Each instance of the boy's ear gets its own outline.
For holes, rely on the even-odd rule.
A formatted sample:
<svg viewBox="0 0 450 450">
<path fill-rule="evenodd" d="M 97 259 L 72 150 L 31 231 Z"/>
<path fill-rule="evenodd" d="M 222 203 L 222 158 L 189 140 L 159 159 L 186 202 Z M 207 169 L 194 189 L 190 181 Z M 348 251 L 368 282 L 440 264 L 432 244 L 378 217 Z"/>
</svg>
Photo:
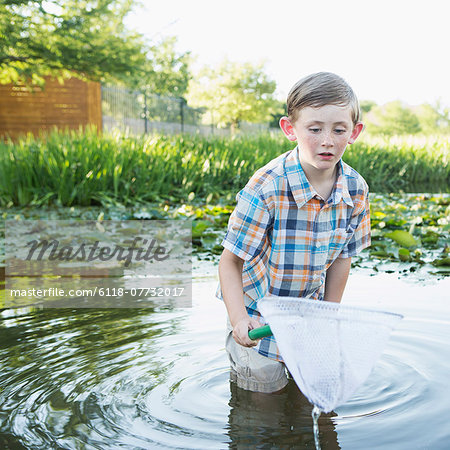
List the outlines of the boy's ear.
<svg viewBox="0 0 450 450">
<path fill-rule="evenodd" d="M 293 126 L 289 120 L 286 116 L 282 116 L 279 122 L 280 127 L 287 138 L 291 141 L 293 141 L 297 140 L 297 138 L 294 132 Z"/>
<path fill-rule="evenodd" d="M 364 128 L 364 124 L 361 122 L 357 122 L 354 127 L 353 130 L 353 131 L 348 141 L 349 144 L 353 144 Z"/>
</svg>

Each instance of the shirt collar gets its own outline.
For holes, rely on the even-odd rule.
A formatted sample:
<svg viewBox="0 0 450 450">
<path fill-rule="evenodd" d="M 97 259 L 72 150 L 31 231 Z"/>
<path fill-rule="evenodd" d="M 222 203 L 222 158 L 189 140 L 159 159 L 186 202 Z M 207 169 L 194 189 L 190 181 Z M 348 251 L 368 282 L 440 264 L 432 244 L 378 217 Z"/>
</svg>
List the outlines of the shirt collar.
<svg viewBox="0 0 450 450">
<path fill-rule="evenodd" d="M 355 206 L 354 205 L 348 189 L 347 177 L 348 173 L 348 167 L 341 159 L 338 164 L 338 174 L 336 183 L 332 195 L 334 203 L 339 203 L 342 199 L 345 203 L 351 207 Z"/>
<path fill-rule="evenodd" d="M 298 153 L 298 146 L 287 155 L 285 163 L 285 170 L 287 177 L 294 199 L 298 207 L 300 208 L 318 194 L 313 187 L 312 187 L 307 178 L 300 163 Z M 338 176 L 331 197 L 332 203 L 337 204 L 342 200 L 347 204 L 352 207 L 354 206 L 350 195 L 348 189 L 346 178 L 346 165 L 340 160 L 338 164 Z"/>
</svg>

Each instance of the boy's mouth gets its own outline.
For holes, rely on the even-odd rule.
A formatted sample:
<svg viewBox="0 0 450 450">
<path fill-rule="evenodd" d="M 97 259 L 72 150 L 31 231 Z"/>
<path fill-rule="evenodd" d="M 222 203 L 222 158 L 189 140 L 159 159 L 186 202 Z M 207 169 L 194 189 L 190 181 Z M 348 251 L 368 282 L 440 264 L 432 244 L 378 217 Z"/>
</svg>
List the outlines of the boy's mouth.
<svg viewBox="0 0 450 450">
<path fill-rule="evenodd" d="M 319 156 L 325 158 L 329 158 L 333 157 L 333 154 L 329 152 L 323 152 L 319 154 Z"/>
</svg>

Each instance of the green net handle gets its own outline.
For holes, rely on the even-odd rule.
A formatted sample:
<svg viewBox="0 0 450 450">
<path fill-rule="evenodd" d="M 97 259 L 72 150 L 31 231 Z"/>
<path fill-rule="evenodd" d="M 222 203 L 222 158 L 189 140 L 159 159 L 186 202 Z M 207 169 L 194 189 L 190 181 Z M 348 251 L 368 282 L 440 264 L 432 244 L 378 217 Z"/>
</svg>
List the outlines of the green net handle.
<svg viewBox="0 0 450 450">
<path fill-rule="evenodd" d="M 273 335 L 269 325 L 265 325 L 265 326 L 260 327 L 250 330 L 248 334 L 250 339 L 254 340 Z"/>
</svg>

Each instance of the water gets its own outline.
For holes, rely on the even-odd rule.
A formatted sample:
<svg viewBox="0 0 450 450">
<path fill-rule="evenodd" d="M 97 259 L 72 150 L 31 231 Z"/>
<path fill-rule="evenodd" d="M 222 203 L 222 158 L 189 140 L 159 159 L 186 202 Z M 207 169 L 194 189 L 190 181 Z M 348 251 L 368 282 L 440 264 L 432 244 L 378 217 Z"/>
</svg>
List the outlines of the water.
<svg viewBox="0 0 450 450">
<path fill-rule="evenodd" d="M 316 448 L 311 415 L 312 407 L 292 382 L 278 395 L 251 393 L 237 388 L 229 382 L 228 362 L 224 347 L 225 306 L 213 297 L 216 285 L 216 270 L 203 264 L 195 271 L 193 308 L 173 308 L 97 310 L 7 310 L 0 314 L 0 448 L 74 448 L 93 449 L 118 448 L 146 449 L 161 448 L 212 449 L 241 448 Z M 322 414 L 318 420 L 321 449 L 446 449 L 450 438 L 449 420 L 450 392 L 447 386 L 450 369 L 450 279 L 418 282 L 411 278 L 397 279 L 396 274 L 382 274 L 372 277 L 366 272 L 356 272 L 349 280 L 344 303 L 386 309 L 405 315 L 368 380 L 348 402 L 329 414 Z"/>
<path fill-rule="evenodd" d="M 315 404 L 312 411 L 313 427 L 314 439 L 316 450 L 321 450 L 320 441 L 319 429 L 318 420 L 320 416 L 321 412 L 321 411 Z"/>
</svg>

